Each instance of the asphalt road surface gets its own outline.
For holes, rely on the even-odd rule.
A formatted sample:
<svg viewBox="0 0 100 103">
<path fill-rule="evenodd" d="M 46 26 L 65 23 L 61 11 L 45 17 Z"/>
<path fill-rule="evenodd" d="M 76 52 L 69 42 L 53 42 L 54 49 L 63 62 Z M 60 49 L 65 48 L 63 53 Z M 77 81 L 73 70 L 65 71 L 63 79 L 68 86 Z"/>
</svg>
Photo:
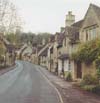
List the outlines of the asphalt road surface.
<svg viewBox="0 0 100 103">
<path fill-rule="evenodd" d="M 43 75 L 40 71 L 39 69 L 40 67 L 24 61 L 23 62 L 21 61 L 17 61 L 17 67 L 15 69 L 8 72 L 1 76 L 0 77 L 0 103 L 61 103 L 57 92 L 51 84 L 50 86 L 50 83 L 45 79 Z"/>
</svg>

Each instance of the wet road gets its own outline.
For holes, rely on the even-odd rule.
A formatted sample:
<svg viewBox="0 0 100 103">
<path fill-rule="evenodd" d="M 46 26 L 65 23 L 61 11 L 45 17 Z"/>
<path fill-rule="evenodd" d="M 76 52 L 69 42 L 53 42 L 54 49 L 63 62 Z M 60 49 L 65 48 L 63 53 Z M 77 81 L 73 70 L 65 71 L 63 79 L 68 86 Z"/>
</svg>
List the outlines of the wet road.
<svg viewBox="0 0 100 103">
<path fill-rule="evenodd" d="M 0 77 L 0 103 L 60 103 L 60 100 L 57 92 L 49 83 L 43 76 L 39 70 L 39 67 L 30 63 L 27 62 L 17 61 L 17 65 L 19 66 L 15 67 L 17 68 L 1 76 Z"/>
</svg>

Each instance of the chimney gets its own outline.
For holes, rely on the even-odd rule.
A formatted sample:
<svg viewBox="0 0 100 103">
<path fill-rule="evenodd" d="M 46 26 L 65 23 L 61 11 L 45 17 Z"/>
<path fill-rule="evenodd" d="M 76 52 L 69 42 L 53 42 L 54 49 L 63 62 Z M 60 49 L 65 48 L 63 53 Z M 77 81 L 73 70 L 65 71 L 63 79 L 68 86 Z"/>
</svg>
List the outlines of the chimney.
<svg viewBox="0 0 100 103">
<path fill-rule="evenodd" d="M 75 15 L 72 14 L 72 10 L 71 12 L 70 10 L 66 16 L 65 26 L 71 26 L 75 21 Z"/>
<path fill-rule="evenodd" d="M 61 34 L 65 29 L 64 27 L 61 27 L 61 32 L 60 30 Z"/>
<path fill-rule="evenodd" d="M 45 45 L 46 43 L 46 41 L 43 37 L 42 41 L 42 45 Z"/>
</svg>

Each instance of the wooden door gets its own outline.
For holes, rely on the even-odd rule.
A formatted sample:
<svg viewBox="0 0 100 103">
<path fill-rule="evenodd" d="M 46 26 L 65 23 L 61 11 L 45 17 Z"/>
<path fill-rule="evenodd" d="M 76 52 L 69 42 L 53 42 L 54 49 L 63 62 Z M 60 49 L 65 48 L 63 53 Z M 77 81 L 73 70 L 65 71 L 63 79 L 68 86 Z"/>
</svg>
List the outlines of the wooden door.
<svg viewBox="0 0 100 103">
<path fill-rule="evenodd" d="M 77 78 L 82 78 L 82 66 L 80 62 L 78 62 L 77 65 Z"/>
</svg>

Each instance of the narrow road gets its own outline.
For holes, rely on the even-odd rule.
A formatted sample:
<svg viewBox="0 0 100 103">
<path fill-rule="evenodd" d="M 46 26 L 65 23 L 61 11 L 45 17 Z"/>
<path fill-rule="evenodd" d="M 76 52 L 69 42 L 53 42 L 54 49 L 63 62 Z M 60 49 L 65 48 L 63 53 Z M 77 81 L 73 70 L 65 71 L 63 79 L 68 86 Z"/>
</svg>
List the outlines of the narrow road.
<svg viewBox="0 0 100 103">
<path fill-rule="evenodd" d="M 43 74 L 39 71 L 39 67 L 30 63 L 22 61 L 18 61 L 17 63 L 18 67 L 13 70 L 9 72 L 4 74 L 5 75 L 0 76 L 0 103 L 61 103 L 57 92 L 43 76 Z"/>
</svg>

